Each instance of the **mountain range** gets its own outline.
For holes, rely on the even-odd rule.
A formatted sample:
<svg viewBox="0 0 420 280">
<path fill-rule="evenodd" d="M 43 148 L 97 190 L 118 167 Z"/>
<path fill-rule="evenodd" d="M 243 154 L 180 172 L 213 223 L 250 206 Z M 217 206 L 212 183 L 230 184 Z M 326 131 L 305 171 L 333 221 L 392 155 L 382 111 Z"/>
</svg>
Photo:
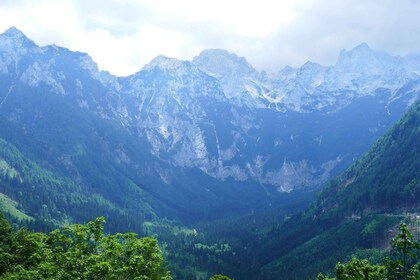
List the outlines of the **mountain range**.
<svg viewBox="0 0 420 280">
<path fill-rule="evenodd" d="M 309 61 L 299 68 L 287 67 L 273 74 L 257 71 L 244 58 L 220 49 L 205 50 L 189 62 L 159 55 L 137 73 L 126 77 L 118 77 L 99 70 L 95 62 L 86 54 L 55 46 L 38 46 L 13 26 L 0 35 L 0 134 L 5 146 L 25 160 L 0 155 L 2 174 L 9 174 L 8 193 L 1 189 L 2 194 L 16 203 L 19 211 L 38 218 L 44 213 L 43 219 L 61 223 L 68 220 L 92 219 L 93 213 L 76 213 L 70 209 L 56 209 L 46 190 L 41 202 L 48 210 L 35 212 L 12 185 L 19 184 L 36 185 L 40 179 L 25 174 L 27 163 L 72 186 L 63 191 L 63 197 L 76 190 L 93 205 L 103 205 L 132 221 L 152 220 L 157 217 L 167 217 L 189 222 L 242 214 L 275 207 L 287 210 L 297 204 L 304 208 L 322 184 L 360 157 L 420 96 L 420 55 L 394 56 L 372 49 L 364 43 L 348 51 L 341 51 L 334 66 L 323 66 Z"/>
</svg>

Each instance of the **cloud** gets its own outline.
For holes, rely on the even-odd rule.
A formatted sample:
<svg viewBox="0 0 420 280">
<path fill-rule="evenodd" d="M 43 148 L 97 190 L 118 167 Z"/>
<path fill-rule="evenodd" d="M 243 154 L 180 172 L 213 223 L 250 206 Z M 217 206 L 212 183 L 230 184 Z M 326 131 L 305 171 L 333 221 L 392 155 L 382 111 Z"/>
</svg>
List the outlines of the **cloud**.
<svg viewBox="0 0 420 280">
<path fill-rule="evenodd" d="M 182 59 L 191 59 L 205 48 L 224 48 L 245 57 L 259 70 L 277 71 L 286 65 L 298 66 L 309 60 L 333 65 L 340 49 L 350 48 L 362 42 L 366 42 L 373 47 L 397 54 L 419 51 L 420 39 L 417 35 L 420 25 L 420 2 L 409 0 L 394 1 L 390 0 L 341 0 L 320 0 L 286 1 L 264 0 L 254 1 L 220 0 L 204 1 L 182 0 L 175 1 L 167 0 L 144 1 L 138 0 L 37 0 L 33 1 L 17 0 L 3 0 L 0 4 L 0 32 L 13 25 L 20 29 L 39 45 L 54 44 L 75 50 L 89 53 L 102 69 L 118 75 L 128 75 L 139 70 L 154 57 L 161 54 Z"/>
<path fill-rule="evenodd" d="M 300 9 L 299 20 L 295 22 L 286 29 L 282 30 L 263 44 L 268 55 L 263 58 L 271 57 L 277 61 L 271 65 L 287 64 L 298 66 L 309 60 L 326 65 L 334 64 L 340 50 L 351 48 L 365 41 L 373 48 L 383 50 L 395 54 L 404 55 L 411 52 L 419 52 L 420 39 L 413 35 L 418 33 L 420 28 L 420 17 L 416 16 L 420 13 L 420 2 L 408 1 L 364 1 L 360 0 L 348 1 L 322 0 L 313 1 Z M 270 61 L 254 62 L 256 65 L 270 67 Z"/>
</svg>

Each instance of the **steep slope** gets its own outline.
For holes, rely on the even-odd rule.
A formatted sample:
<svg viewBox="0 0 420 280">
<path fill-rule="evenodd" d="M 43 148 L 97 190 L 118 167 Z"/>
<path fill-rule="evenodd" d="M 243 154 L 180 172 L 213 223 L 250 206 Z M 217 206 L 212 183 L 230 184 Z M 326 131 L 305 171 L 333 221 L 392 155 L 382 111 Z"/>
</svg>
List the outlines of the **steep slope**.
<svg viewBox="0 0 420 280">
<path fill-rule="evenodd" d="M 31 228 L 42 231 L 49 231 L 52 227 L 70 223 L 74 221 L 87 221 L 92 218 L 104 215 L 110 218 L 108 225 L 111 231 L 115 231 L 120 228 L 127 227 L 135 231 L 141 232 L 143 219 L 138 217 L 152 214 L 150 206 L 143 213 L 139 212 L 136 218 L 131 217 L 127 211 L 98 195 L 91 192 L 83 185 L 77 184 L 68 178 L 57 176 L 52 172 L 41 167 L 26 157 L 19 150 L 0 138 L 0 187 L 1 193 L 0 208 L 11 220 L 25 224 Z"/>
<path fill-rule="evenodd" d="M 391 211 L 395 209 L 420 210 L 420 102 L 416 102 L 403 118 L 385 135 L 376 142 L 367 154 L 347 169 L 344 173 L 330 181 L 323 190 L 313 208 L 315 215 L 324 216 L 319 213 L 328 212 L 339 217 L 343 215 L 362 215 L 377 211 Z"/>
<path fill-rule="evenodd" d="M 389 235 L 388 229 L 408 214 L 401 215 L 406 212 L 413 213 L 419 213 L 420 209 L 420 107 L 420 102 L 416 102 L 404 117 L 373 145 L 369 152 L 340 175 L 329 182 L 325 187 L 313 205 L 301 216 L 293 218 L 279 227 L 267 236 L 265 240 L 272 240 L 259 252 L 270 251 L 269 256 L 265 259 L 268 263 L 263 266 L 261 279 L 291 279 L 314 278 L 319 271 L 333 268 L 335 258 L 342 260 L 358 250 L 380 246 L 388 243 Z M 301 270 L 291 275 L 290 269 L 298 263 Z M 418 223 L 418 217 L 413 214 L 414 223 Z M 368 257 L 371 251 L 366 250 L 364 255 Z"/>
<path fill-rule="evenodd" d="M 143 182 L 156 185 L 162 184 L 152 172 L 148 172 L 150 159 L 147 146 L 136 138 L 132 137 L 129 130 L 125 129 L 115 116 L 120 114 L 116 95 L 111 87 L 106 87 L 105 82 L 101 80 L 102 75 L 107 77 L 106 73 L 98 72 L 96 66 L 87 55 L 52 46 L 38 48 L 19 31 L 12 28 L 1 36 L 0 45 L 2 52 L 2 61 L 7 65 L 0 76 L 1 85 L 0 128 L 1 137 L 16 147 L 27 157 L 61 177 L 69 178 L 75 185 L 81 185 L 91 194 L 98 194 L 129 212 L 133 219 L 144 220 L 145 216 L 153 217 L 154 211 L 150 206 L 160 211 L 163 216 L 167 211 L 167 205 L 154 198 L 141 186 Z M 146 173 L 151 177 L 143 176 L 141 172 Z M 89 219 L 95 218 L 92 212 Z"/>
</svg>

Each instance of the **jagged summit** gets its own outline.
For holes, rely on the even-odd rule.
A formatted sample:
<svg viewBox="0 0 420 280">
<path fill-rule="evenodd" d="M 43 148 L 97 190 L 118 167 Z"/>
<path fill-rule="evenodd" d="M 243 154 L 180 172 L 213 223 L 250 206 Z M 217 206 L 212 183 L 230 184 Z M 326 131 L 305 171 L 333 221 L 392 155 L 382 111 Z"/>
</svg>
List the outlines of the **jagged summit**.
<svg viewBox="0 0 420 280">
<path fill-rule="evenodd" d="M 372 51 L 371 47 L 365 42 L 363 42 L 353 48 L 352 51 Z"/>
<path fill-rule="evenodd" d="M 302 70 L 309 71 L 314 71 L 319 69 L 324 67 L 322 66 L 318 63 L 312 62 L 313 61 L 308 61 L 302 65 L 300 69 Z"/>
<path fill-rule="evenodd" d="M 337 61 L 336 66 L 341 66 L 345 64 L 362 62 L 367 60 L 371 60 L 371 58 L 375 56 L 375 51 L 370 48 L 367 43 L 361 43 L 355 47 L 350 50 L 348 50 L 344 49 L 340 51 Z"/>
<path fill-rule="evenodd" d="M 344 68 L 351 70 L 355 70 L 365 72 L 378 71 L 382 71 L 388 68 L 392 68 L 397 61 L 401 59 L 400 57 L 394 57 L 384 52 L 371 49 L 366 42 L 358 45 L 349 51 L 343 50 L 340 53 L 335 67 Z"/>
<path fill-rule="evenodd" d="M 349 50 L 343 49 L 340 52 L 338 61 L 339 59 L 340 61 L 340 57 L 348 55 L 353 55 L 368 54 L 374 52 L 367 43 L 364 42 L 358 45 Z"/>
<path fill-rule="evenodd" d="M 17 28 L 13 26 L 11 27 L 5 31 L 4 31 L 2 35 L 17 37 L 15 36 L 21 36 L 26 37 L 22 31 Z"/>
<path fill-rule="evenodd" d="M 203 51 L 197 56 L 192 60 L 192 63 L 198 66 L 202 70 L 209 74 L 218 78 L 229 77 L 233 75 L 244 75 L 248 76 L 253 75 L 257 76 L 258 72 L 249 64 L 245 58 L 229 52 L 223 49 L 209 49 Z"/>
<path fill-rule="evenodd" d="M 219 59 L 223 59 L 233 61 L 237 63 L 244 64 L 248 64 L 245 58 L 241 57 L 234 53 L 232 53 L 224 49 L 216 48 L 214 49 L 208 49 L 201 51 L 199 55 L 195 57 L 194 56 L 194 60 L 207 59 L 214 59 L 218 58 Z"/>
<path fill-rule="evenodd" d="M 177 85 L 194 80 L 202 79 L 208 82 L 208 76 L 215 78 L 221 87 L 223 94 L 235 104 L 249 108 L 266 108 L 270 102 L 270 108 L 283 108 L 283 106 L 295 111 L 309 112 L 315 110 L 320 110 L 328 106 L 332 109 L 345 106 L 356 96 L 361 96 L 374 93 L 376 89 L 381 88 L 394 91 L 410 80 L 418 78 L 420 71 L 420 64 L 418 56 L 405 57 L 393 56 L 386 53 L 372 49 L 367 43 L 362 43 L 349 50 L 342 50 L 335 66 L 323 66 L 315 62 L 309 61 L 297 68 L 287 67 L 269 77 L 260 73 L 248 63 L 245 58 L 223 49 L 210 49 L 204 50 L 190 62 L 160 55 L 152 60 L 133 76 L 137 77 L 140 72 L 149 75 L 153 69 L 169 74 L 163 77 L 156 73 L 156 77 L 177 80 Z M 67 49 L 55 46 L 38 47 L 34 42 L 26 37 L 22 31 L 15 27 L 11 27 L 0 35 L 0 49 L 4 57 L 2 64 L 0 60 L 0 72 L 5 73 L 14 70 L 23 56 L 28 55 L 38 57 L 41 53 L 47 57 L 55 57 L 45 61 L 43 67 L 38 67 L 39 61 L 29 70 L 37 74 L 50 71 L 50 66 L 59 65 L 68 60 L 74 61 L 78 66 L 88 71 L 90 76 L 106 84 L 117 79 L 115 76 L 102 74 L 98 71 L 98 66 L 87 54 L 71 51 Z M 328 95 L 327 92 L 335 92 L 334 96 Z"/>
<path fill-rule="evenodd" d="M 180 68 L 188 62 L 184 61 L 175 58 L 167 57 L 163 55 L 159 55 L 153 59 L 141 69 L 144 70 L 150 70 L 157 67 L 163 70 L 167 70 Z"/>
<path fill-rule="evenodd" d="M 234 53 L 230 53 L 230 52 L 224 49 L 214 48 L 216 49 L 207 49 L 202 51 L 198 56 L 194 57 L 193 61 L 213 60 L 213 61 L 217 59 L 221 59 L 234 62 L 240 64 L 248 64 L 245 58 L 239 56 Z"/>
<path fill-rule="evenodd" d="M 31 40 L 20 30 L 15 27 L 11 27 L 8 29 L 0 35 L 0 45 L 3 49 L 8 48 L 14 49 L 24 47 L 32 47 L 37 45 Z"/>
</svg>

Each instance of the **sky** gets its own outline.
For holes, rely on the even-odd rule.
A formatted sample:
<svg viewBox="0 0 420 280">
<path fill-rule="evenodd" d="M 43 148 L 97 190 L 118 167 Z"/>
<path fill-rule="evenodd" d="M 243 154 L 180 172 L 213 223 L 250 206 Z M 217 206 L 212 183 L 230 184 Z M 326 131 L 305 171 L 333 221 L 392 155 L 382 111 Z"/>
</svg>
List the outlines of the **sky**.
<svg viewBox="0 0 420 280">
<path fill-rule="evenodd" d="M 99 69 L 108 71 L 119 76 L 125 76 L 136 72 L 158 55 L 163 55 L 185 60 L 190 60 L 204 49 L 221 48 L 242 56 L 259 71 L 276 72 L 287 65 L 298 67 L 309 60 L 324 65 L 331 65 L 335 63 L 340 50 L 352 48 L 365 41 L 371 48 L 388 52 L 395 55 L 403 55 L 420 52 L 420 1 L 413 0 L 253 0 L 50 0 L 0 0 L 0 33 L 13 26 L 18 28 L 37 44 L 41 46 L 53 44 L 89 54 L 98 65 Z"/>
</svg>

